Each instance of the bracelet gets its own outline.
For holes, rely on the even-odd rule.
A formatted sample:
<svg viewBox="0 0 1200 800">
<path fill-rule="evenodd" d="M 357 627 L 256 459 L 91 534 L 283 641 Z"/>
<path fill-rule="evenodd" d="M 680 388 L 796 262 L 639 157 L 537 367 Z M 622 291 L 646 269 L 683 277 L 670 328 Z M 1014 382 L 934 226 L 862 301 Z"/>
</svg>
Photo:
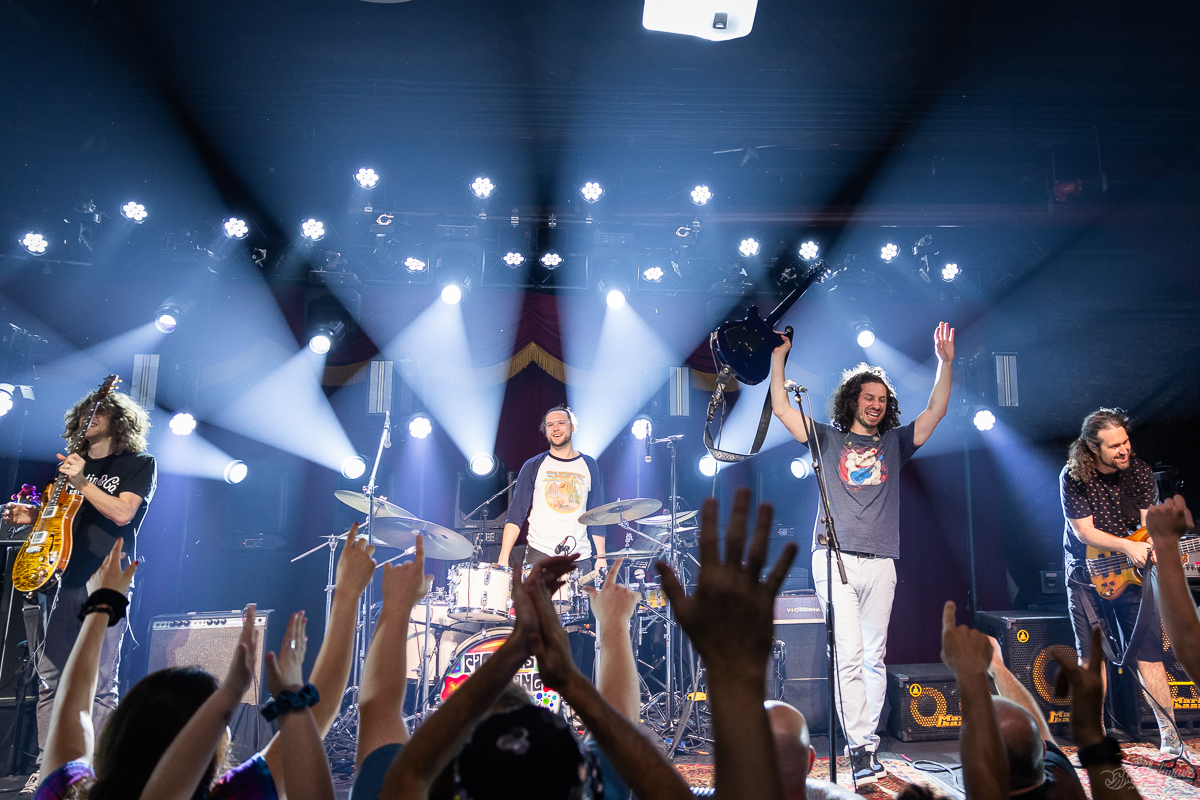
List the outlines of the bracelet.
<svg viewBox="0 0 1200 800">
<path fill-rule="evenodd" d="M 274 697 L 267 700 L 260 712 L 267 721 L 272 721 L 282 714 L 310 707 L 319 702 L 320 698 L 317 688 L 312 683 L 308 683 L 299 691 L 282 690 Z"/>
<path fill-rule="evenodd" d="M 129 599 L 121 593 L 112 589 L 102 588 L 92 592 L 79 611 L 77 616 L 81 623 L 88 614 L 104 611 L 109 615 L 108 627 L 115 626 L 119 620 L 125 617 Z"/>
<path fill-rule="evenodd" d="M 1078 750 L 1078 756 L 1081 766 L 1085 768 L 1098 764 L 1120 764 L 1123 760 L 1123 754 L 1119 743 L 1113 737 L 1109 736 L 1097 743 Z"/>
</svg>

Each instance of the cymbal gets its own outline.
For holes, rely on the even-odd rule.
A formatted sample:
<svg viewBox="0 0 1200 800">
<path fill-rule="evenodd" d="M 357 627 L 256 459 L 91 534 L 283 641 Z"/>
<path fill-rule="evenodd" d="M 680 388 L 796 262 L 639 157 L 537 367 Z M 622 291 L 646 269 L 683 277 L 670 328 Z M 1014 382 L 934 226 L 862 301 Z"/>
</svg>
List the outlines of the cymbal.
<svg viewBox="0 0 1200 800">
<path fill-rule="evenodd" d="M 671 519 L 670 514 L 661 514 L 656 516 L 641 518 L 636 521 L 639 526 L 669 526 Z M 675 515 L 677 524 L 693 518 L 699 513 L 696 509 L 691 511 L 679 512 Z"/>
<path fill-rule="evenodd" d="M 577 521 L 585 525 L 606 525 L 626 521 L 638 520 L 660 509 L 663 505 L 659 500 L 642 498 L 629 500 L 620 500 L 594 508 L 580 516 Z"/>
<path fill-rule="evenodd" d="M 659 549 L 643 550 L 630 548 L 606 553 L 603 558 L 610 559 L 620 557 L 631 559 L 649 558 L 657 555 L 660 551 Z"/>
<path fill-rule="evenodd" d="M 346 490 L 339 490 L 334 492 L 335 498 L 354 509 L 364 514 L 368 514 L 369 504 L 365 494 Z M 384 499 L 376 498 L 375 503 L 375 517 L 413 517 L 410 512 Z"/>
<path fill-rule="evenodd" d="M 375 522 L 377 538 L 386 539 L 394 536 L 407 538 L 409 542 L 405 549 L 415 543 L 417 533 L 423 536 L 424 542 L 424 551 L 427 558 L 454 561 L 462 560 L 470 557 L 474 549 L 472 543 L 456 531 L 434 523 L 409 516 L 398 517 L 378 517 Z"/>
<path fill-rule="evenodd" d="M 377 547 L 385 547 L 406 550 L 415 545 L 415 533 L 410 534 L 407 530 L 384 530 L 380 524 L 384 518 L 379 516 L 376 520 L 376 529 L 371 542 Z M 358 539 L 368 538 L 365 525 L 359 530 Z M 335 537 L 343 540 L 348 537 L 345 532 Z"/>
</svg>

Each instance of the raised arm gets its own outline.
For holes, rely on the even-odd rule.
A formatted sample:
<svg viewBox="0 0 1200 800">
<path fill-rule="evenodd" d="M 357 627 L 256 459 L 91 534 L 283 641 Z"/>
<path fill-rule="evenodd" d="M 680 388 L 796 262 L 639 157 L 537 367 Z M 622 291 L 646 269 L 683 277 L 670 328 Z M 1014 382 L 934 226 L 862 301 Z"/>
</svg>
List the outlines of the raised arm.
<svg viewBox="0 0 1200 800">
<path fill-rule="evenodd" d="M 629 627 L 629 623 L 638 602 L 637 592 L 619 584 L 618 579 L 623 557 L 619 557 L 614 563 L 600 591 L 591 586 L 586 586 L 585 591 L 588 595 L 591 609 L 596 618 L 600 643 L 597 687 L 602 697 L 627 719 L 636 722 L 640 711 L 640 687 Z"/>
<path fill-rule="evenodd" d="M 536 568 L 530 580 L 514 591 L 514 604 L 520 609 L 528 604 L 539 621 L 539 631 L 534 637 L 533 650 L 538 659 L 539 673 L 545 685 L 560 692 L 581 719 L 635 796 L 660 800 L 687 800 L 692 797 L 691 790 L 680 775 L 663 757 L 653 743 L 638 731 L 630 719 L 636 719 L 637 705 L 632 718 L 616 710 L 574 665 L 567 636 L 553 607 L 549 592 L 544 584 L 536 580 Z M 612 587 L 607 585 L 600 594 L 610 591 Z M 625 648 L 629 648 L 627 632 Z M 601 657 L 606 657 L 602 646 Z"/>
<path fill-rule="evenodd" d="M 784 373 L 786 356 L 792 345 L 791 340 L 781 332 L 777 332 L 783 337 L 783 344 L 773 350 L 772 356 L 770 382 L 770 389 L 773 414 L 778 418 L 798 442 L 806 443 L 808 438 L 806 417 L 802 410 L 791 405 L 788 393 L 784 387 L 785 377 Z"/>
<path fill-rule="evenodd" d="M 102 610 L 86 615 L 63 672 L 54 699 L 49 730 L 41 768 L 43 777 L 74 760 L 91 762 L 94 751 L 94 733 L 91 717 L 98 675 L 100 655 L 110 616 Z M 125 596 L 137 567 L 136 561 L 123 571 L 120 567 L 123 539 L 118 538 L 99 569 L 88 582 L 89 595 L 100 589 L 111 590 Z M 99 609 L 109 609 L 108 605 L 97 605 Z"/>
<path fill-rule="evenodd" d="M 796 544 L 788 544 L 765 580 L 759 580 L 767 553 L 772 514 L 771 505 L 759 505 L 754 536 L 743 565 L 751 491 L 740 487 L 735 493 L 734 504 L 727 528 L 725 559 L 723 563 L 718 549 L 717 502 L 707 497 L 701 511 L 700 568 L 694 595 L 688 596 L 666 561 L 656 563 L 664 590 L 683 629 L 703 659 L 707 669 L 715 743 L 715 775 L 717 796 L 729 800 L 736 798 L 767 800 L 783 797 L 783 787 L 767 713 L 765 709 L 767 664 L 772 650 L 774 599 L 796 554 Z"/>
<path fill-rule="evenodd" d="M 987 681 L 987 669 L 992 656 L 992 646 L 985 635 L 966 626 L 955 626 L 955 604 L 949 601 L 944 605 L 941 659 L 955 674 L 959 686 L 962 711 L 962 722 L 960 732 L 960 758 L 962 762 L 966 795 L 974 800 L 1005 800 L 1009 797 L 1010 783 L 1008 760 Z"/>
<path fill-rule="evenodd" d="M 947 411 L 952 386 L 952 368 L 955 350 L 954 340 L 955 332 L 946 322 L 940 322 L 935 330 L 934 341 L 938 363 L 934 385 L 926 408 L 916 418 L 914 426 L 914 444 L 919 447 L 927 441 Z"/>
<path fill-rule="evenodd" d="M 256 605 L 250 604 L 244 609 L 242 632 L 226 676 L 219 689 L 204 702 L 171 743 L 155 767 L 140 796 L 141 800 L 190 800 L 209 765 L 229 721 L 255 676 L 253 657 L 256 645 L 255 624 Z"/>
<path fill-rule="evenodd" d="M 1042 711 L 1031 694 L 1004 664 L 1000 646 L 997 640 L 989 636 L 988 638 L 993 649 L 992 659 L 987 673 L 991 675 L 998 691 L 1001 696 L 1021 706 L 1032 715 L 1037 724 L 1042 740 L 1057 744 L 1047 724 Z"/>
<path fill-rule="evenodd" d="M 1158 577 L 1158 604 L 1164 627 L 1177 659 L 1191 678 L 1196 681 L 1200 674 L 1200 621 L 1187 584 L 1178 543 L 1181 536 L 1193 527 L 1191 515 L 1182 496 L 1177 495 L 1149 509 L 1146 514 L 1146 521 L 1156 554 Z"/>
</svg>

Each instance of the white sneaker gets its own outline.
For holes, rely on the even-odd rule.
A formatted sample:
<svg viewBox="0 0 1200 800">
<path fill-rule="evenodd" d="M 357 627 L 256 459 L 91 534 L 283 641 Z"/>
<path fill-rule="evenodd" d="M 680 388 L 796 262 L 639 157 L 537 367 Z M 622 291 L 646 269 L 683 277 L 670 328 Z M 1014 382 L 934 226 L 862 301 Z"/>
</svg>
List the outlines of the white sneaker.
<svg viewBox="0 0 1200 800">
<path fill-rule="evenodd" d="M 28 798 L 34 795 L 40 783 L 40 771 L 36 771 L 29 776 L 25 785 L 18 793 L 18 797 L 23 798 Z"/>
</svg>

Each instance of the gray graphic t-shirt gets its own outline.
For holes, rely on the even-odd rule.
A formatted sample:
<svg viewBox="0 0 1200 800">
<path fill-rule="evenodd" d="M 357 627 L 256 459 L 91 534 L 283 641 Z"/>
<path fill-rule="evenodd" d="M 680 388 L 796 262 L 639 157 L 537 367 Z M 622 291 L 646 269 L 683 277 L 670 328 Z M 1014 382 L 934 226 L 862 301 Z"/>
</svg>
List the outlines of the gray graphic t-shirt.
<svg viewBox="0 0 1200 800">
<path fill-rule="evenodd" d="M 893 558 L 899 558 L 899 471 L 915 452 L 914 422 L 889 431 L 876 438 L 838 430 L 831 425 L 813 421 L 824 467 L 836 532 L 843 550 L 867 553 Z M 818 508 L 812 550 L 824 547 L 819 542 L 825 535 L 822 510 Z"/>
</svg>

